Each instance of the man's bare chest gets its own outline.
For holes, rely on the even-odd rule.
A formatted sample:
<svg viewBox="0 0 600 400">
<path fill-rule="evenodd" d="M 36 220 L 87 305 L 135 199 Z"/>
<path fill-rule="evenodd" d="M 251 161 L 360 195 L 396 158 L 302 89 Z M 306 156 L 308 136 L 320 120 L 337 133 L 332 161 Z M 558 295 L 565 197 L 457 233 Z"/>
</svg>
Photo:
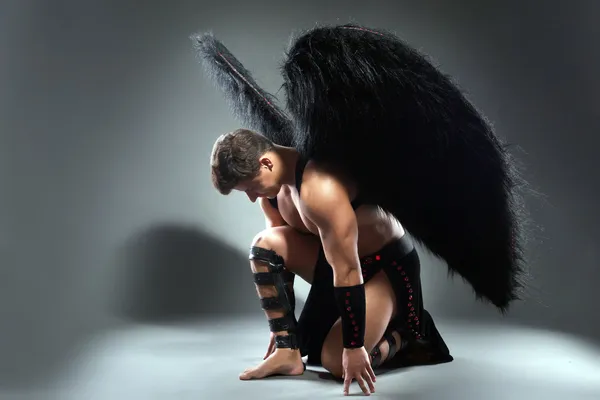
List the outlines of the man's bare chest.
<svg viewBox="0 0 600 400">
<path fill-rule="evenodd" d="M 284 187 L 278 195 L 277 200 L 279 212 L 286 223 L 290 226 L 304 232 L 310 232 L 318 235 L 318 230 L 315 224 L 314 224 L 302 213 L 300 205 L 300 199 L 297 191 Z"/>
</svg>

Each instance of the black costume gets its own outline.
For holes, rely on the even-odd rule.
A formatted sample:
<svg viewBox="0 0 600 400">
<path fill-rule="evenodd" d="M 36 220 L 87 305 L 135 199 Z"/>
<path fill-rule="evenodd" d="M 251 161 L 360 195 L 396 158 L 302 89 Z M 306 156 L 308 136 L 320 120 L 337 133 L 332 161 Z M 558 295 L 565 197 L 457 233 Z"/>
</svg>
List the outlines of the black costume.
<svg viewBox="0 0 600 400">
<path fill-rule="evenodd" d="M 293 41 L 281 66 L 289 116 L 276 106 L 274 97 L 260 89 L 240 62 L 210 34 L 196 35 L 193 39 L 206 68 L 224 92 L 237 116 L 248 126 L 281 145 L 295 147 L 303 159 L 338 164 L 357 182 L 361 204 L 377 205 L 397 218 L 414 239 L 445 261 L 451 273 L 457 273 L 471 285 L 477 297 L 490 301 L 504 313 L 523 287 L 524 210 L 518 190 L 522 182 L 508 152 L 485 119 L 450 80 L 414 49 L 388 32 L 351 25 L 316 28 L 304 33 Z M 399 299 L 406 297 L 405 274 L 418 277 L 417 267 L 410 272 L 389 274 Z M 413 338 L 433 333 L 440 354 L 450 357 L 434 327 L 429 333 L 417 331 Z M 313 291 L 327 285 L 331 275 L 318 267 L 323 280 L 315 280 Z M 420 307 L 416 318 L 426 318 L 430 328 L 434 323 Z M 276 262 L 270 259 L 275 271 L 282 270 L 283 259 Z M 296 323 L 288 321 L 288 327 L 295 333 Z M 413 311 L 404 309 L 406 323 Z M 420 291 L 409 295 L 420 299 Z M 338 310 L 342 310 L 337 290 Z M 351 334 L 345 329 L 345 337 Z"/>
</svg>

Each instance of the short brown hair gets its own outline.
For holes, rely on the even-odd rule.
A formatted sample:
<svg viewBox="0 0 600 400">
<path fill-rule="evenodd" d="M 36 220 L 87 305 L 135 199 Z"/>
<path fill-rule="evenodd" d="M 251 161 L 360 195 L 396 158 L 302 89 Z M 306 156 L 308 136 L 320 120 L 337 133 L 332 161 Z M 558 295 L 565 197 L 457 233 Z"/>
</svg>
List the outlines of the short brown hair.
<svg viewBox="0 0 600 400">
<path fill-rule="evenodd" d="M 227 195 L 242 181 L 255 178 L 259 173 L 260 169 L 259 158 L 269 151 L 274 149 L 274 143 L 262 135 L 247 129 L 239 129 L 223 135 L 218 138 L 214 145 L 211 156 L 211 177 L 213 185 L 221 194 Z"/>
</svg>

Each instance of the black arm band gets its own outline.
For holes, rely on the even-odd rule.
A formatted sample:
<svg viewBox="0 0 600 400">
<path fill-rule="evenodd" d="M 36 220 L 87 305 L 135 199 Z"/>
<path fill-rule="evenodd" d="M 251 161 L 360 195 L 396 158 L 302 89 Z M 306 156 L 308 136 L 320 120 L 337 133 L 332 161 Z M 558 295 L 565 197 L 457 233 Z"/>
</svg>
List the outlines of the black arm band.
<svg viewBox="0 0 600 400">
<path fill-rule="evenodd" d="M 366 305 L 364 284 L 347 287 L 334 287 L 334 292 L 341 317 L 344 348 L 361 348 L 364 344 L 364 340 L 366 316 Z"/>
</svg>

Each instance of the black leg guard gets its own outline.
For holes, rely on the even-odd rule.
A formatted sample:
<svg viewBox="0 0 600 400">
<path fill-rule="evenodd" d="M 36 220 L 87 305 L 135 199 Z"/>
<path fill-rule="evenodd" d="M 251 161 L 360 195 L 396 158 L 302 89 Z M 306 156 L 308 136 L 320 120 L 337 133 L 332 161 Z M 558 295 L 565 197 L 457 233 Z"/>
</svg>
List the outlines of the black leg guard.
<svg viewBox="0 0 600 400">
<path fill-rule="evenodd" d="M 282 310 L 286 313 L 283 317 L 269 320 L 269 323 L 271 332 L 278 332 L 287 331 L 289 334 L 284 336 L 276 335 L 276 348 L 284 348 L 299 349 L 296 328 L 297 322 L 295 316 L 295 297 L 292 290 L 288 289 L 288 283 L 293 282 L 293 274 L 284 268 L 284 259 L 274 251 L 254 246 L 250 250 L 249 259 L 263 262 L 268 264 L 269 272 L 259 272 L 254 274 L 254 282 L 258 285 L 271 285 L 275 287 L 279 296 L 268 298 L 261 298 L 261 305 L 263 309 L 269 311 Z"/>
<path fill-rule="evenodd" d="M 373 368 L 379 367 L 380 366 L 382 361 L 382 357 L 379 345 L 377 345 L 372 351 L 370 355 L 371 357 L 371 364 Z"/>
<path fill-rule="evenodd" d="M 395 327 L 393 323 L 392 326 L 388 329 L 384 335 L 383 339 L 388 343 L 388 353 L 385 359 L 382 359 L 382 357 L 379 345 L 374 348 L 371 353 L 371 362 L 373 367 L 375 368 L 380 366 L 387 361 L 392 360 L 397 353 L 402 350 L 408 345 L 408 341 L 403 338 L 402 332 L 400 327 Z M 393 332 L 397 332 L 400 336 L 400 342 L 399 344 L 394 336 L 393 337 Z"/>
<path fill-rule="evenodd" d="M 296 302 L 295 293 L 293 289 L 293 285 L 295 280 L 295 274 L 285 268 L 282 274 L 285 285 L 286 292 L 290 305 L 292 313 L 296 314 L 295 313 Z"/>
</svg>

